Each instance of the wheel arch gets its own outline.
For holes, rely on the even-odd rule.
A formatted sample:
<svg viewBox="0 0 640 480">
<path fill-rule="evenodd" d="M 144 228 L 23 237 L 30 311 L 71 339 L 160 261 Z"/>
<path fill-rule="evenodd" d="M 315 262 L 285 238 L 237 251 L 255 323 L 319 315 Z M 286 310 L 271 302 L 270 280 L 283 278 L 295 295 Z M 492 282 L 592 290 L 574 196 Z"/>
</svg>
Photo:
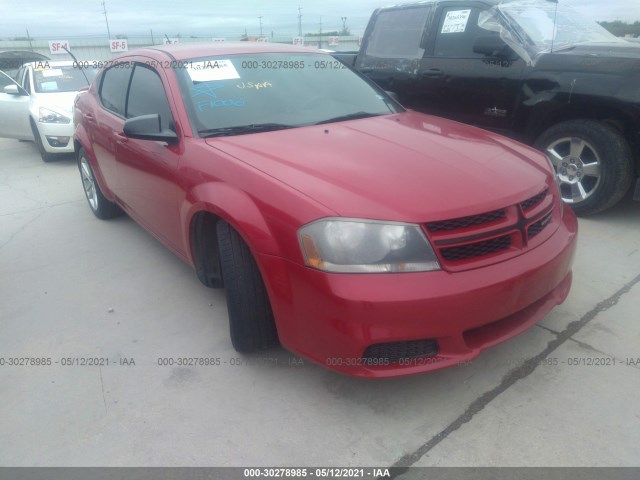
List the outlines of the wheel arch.
<svg viewBox="0 0 640 480">
<path fill-rule="evenodd" d="M 224 283 L 221 275 L 216 228 L 217 223 L 222 220 L 230 224 L 238 233 L 248 246 L 260 269 L 259 253 L 278 255 L 280 250 L 264 216 L 254 201 L 247 193 L 222 182 L 212 182 L 199 185 L 190 192 L 183 208 L 185 245 L 187 246 L 191 261 L 201 282 L 208 287 L 218 288 L 223 287 Z"/>
<path fill-rule="evenodd" d="M 604 105 L 581 104 L 580 106 L 568 104 L 552 110 L 548 108 L 542 107 L 535 109 L 530 113 L 526 129 L 525 135 L 527 142 L 532 143 L 547 130 L 555 125 L 566 121 L 584 119 L 592 120 L 602 122 L 612 126 L 625 136 L 628 140 L 632 139 L 638 133 L 640 119 L 634 117 L 632 114 L 614 106 Z"/>
</svg>

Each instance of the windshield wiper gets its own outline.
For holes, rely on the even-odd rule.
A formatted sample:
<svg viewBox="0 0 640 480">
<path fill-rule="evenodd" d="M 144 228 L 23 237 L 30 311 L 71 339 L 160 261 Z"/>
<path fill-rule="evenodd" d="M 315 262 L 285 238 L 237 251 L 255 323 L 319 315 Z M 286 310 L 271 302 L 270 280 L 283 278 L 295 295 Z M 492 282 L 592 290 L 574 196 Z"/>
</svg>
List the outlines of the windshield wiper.
<svg viewBox="0 0 640 480">
<path fill-rule="evenodd" d="M 225 127 L 211 129 L 199 130 L 198 132 L 201 137 L 206 138 L 224 136 L 229 136 L 246 134 L 263 132 L 295 128 L 295 126 L 291 125 L 275 123 L 262 123 L 260 124 L 252 124 L 239 126 Z"/>
<path fill-rule="evenodd" d="M 366 112 L 360 111 L 362 112 L 358 112 L 341 116 L 334 117 L 332 118 L 315 123 L 315 125 L 318 125 L 330 123 L 358 119 L 379 116 L 383 114 Z"/>
</svg>

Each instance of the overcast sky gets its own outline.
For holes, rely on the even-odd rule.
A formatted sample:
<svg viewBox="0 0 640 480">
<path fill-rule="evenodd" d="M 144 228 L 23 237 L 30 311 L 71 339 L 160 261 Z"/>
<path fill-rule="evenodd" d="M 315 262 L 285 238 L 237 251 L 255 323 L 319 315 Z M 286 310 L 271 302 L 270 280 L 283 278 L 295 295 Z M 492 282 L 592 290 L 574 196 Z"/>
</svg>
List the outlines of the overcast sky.
<svg viewBox="0 0 640 480">
<path fill-rule="evenodd" d="M 151 28 L 155 34 L 218 36 L 239 36 L 247 29 L 249 34 L 259 34 L 261 15 L 264 35 L 295 35 L 298 29 L 298 6 L 302 7 L 303 32 L 318 31 L 321 16 L 324 31 L 341 29 L 342 25 L 341 17 L 347 17 L 347 24 L 354 34 L 361 34 L 373 10 L 378 7 L 399 2 L 380 0 L 210 0 L 206 2 L 199 0 L 105 0 L 111 34 L 148 35 Z M 107 29 L 102 9 L 102 0 L 0 0 L 0 38 L 26 36 L 26 28 L 33 38 L 63 39 L 90 36 L 106 36 Z M 614 20 L 635 21 L 640 20 L 640 0 L 559 0 L 575 7 L 595 20 Z"/>
</svg>

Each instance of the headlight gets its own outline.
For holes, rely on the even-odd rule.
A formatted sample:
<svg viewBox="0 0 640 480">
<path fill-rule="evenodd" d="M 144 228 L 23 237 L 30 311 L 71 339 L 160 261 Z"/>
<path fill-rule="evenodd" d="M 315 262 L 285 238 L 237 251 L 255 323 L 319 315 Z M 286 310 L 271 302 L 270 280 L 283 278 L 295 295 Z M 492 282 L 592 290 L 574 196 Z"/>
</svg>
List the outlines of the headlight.
<svg viewBox="0 0 640 480">
<path fill-rule="evenodd" d="M 44 123 L 50 123 L 67 124 L 71 122 L 71 119 L 66 116 L 49 109 L 40 106 L 39 111 L 39 122 Z"/>
<path fill-rule="evenodd" d="M 440 265 L 430 244 L 418 225 L 381 221 L 334 218 L 318 220 L 299 229 L 299 237 L 305 262 L 308 266 L 328 272 L 346 273 L 422 272 L 440 269 Z"/>
</svg>

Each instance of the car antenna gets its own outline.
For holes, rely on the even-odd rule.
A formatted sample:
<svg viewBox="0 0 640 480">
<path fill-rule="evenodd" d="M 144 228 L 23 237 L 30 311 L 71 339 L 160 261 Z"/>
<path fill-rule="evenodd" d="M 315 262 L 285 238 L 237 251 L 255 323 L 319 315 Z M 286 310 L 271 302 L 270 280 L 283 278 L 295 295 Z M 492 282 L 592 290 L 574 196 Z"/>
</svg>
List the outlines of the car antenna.
<svg viewBox="0 0 640 480">
<path fill-rule="evenodd" d="M 553 53 L 553 50 L 555 38 L 557 30 L 557 16 L 558 4 L 558 0 L 547 0 L 555 3 L 554 18 L 552 35 L 551 44 L 551 52 L 549 53 Z"/>
<path fill-rule="evenodd" d="M 75 56 L 66 46 L 62 45 L 62 48 L 72 57 L 75 62 L 75 63 L 80 69 L 83 74 L 88 85 L 92 84 L 91 83 L 86 75 L 84 71 L 84 69 Z"/>
</svg>

